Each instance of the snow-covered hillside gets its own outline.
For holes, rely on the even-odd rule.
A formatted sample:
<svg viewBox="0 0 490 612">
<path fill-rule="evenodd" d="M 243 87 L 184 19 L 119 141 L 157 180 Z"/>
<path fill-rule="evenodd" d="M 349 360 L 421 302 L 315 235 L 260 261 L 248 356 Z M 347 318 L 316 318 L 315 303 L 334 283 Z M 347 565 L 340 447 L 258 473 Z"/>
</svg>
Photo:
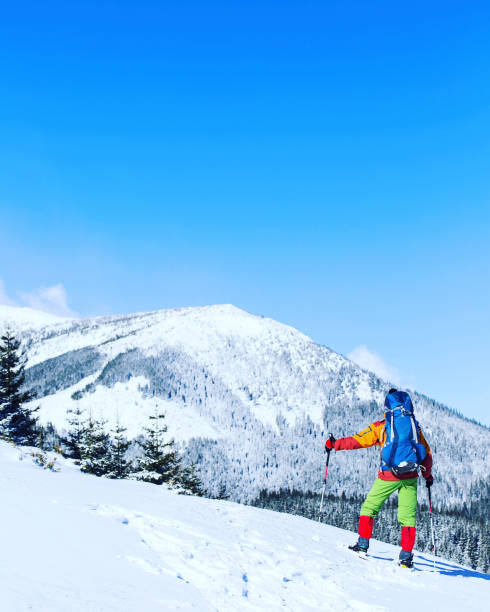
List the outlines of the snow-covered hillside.
<svg viewBox="0 0 490 612">
<path fill-rule="evenodd" d="M 27 382 L 36 395 L 41 420 L 65 428 L 67 410 L 76 406 L 101 414 L 111 425 L 118 414 L 130 437 L 138 435 L 149 413 L 158 405 L 166 414 L 170 433 L 184 445 L 188 460 L 198 464 L 203 479 L 211 494 L 224 490 L 235 500 L 253 500 L 262 489 L 275 490 L 284 487 L 305 491 L 318 489 L 323 461 L 323 441 L 326 430 L 347 436 L 382 416 L 381 401 L 390 384 L 363 370 L 347 359 L 315 342 L 295 329 L 272 320 L 250 314 L 228 304 L 79 320 L 54 318 L 10 307 L 0 309 L 0 328 L 9 324 L 20 336 L 29 356 Z M 490 474 L 490 430 L 467 421 L 431 399 L 413 393 L 417 415 L 435 451 L 440 500 L 456 504 L 471 500 L 479 481 Z M 374 450 L 339 454 L 332 468 L 333 493 L 363 493 L 376 471 L 378 454 Z"/>
<path fill-rule="evenodd" d="M 231 612 L 244 610 L 311 612 L 325 609 L 389 612 L 480 609 L 490 594 L 489 577 L 437 558 L 435 574 L 431 556 L 416 553 L 414 570 L 401 569 L 393 562 L 399 549 L 373 540 L 370 560 L 361 560 L 345 548 L 356 537 L 351 533 L 301 518 L 226 502 L 183 496 L 154 485 L 130 481 L 116 481 L 85 475 L 58 457 L 59 472 L 46 471 L 34 464 L 28 449 L 18 449 L 0 441 L 0 480 L 2 492 L 0 511 L 2 534 L 0 582 L 2 609 L 11 612 L 92 612 L 140 612 L 189 610 Z"/>
<path fill-rule="evenodd" d="M 8 327 L 16 331 L 21 331 L 27 329 L 36 329 L 51 325 L 61 324 L 71 320 L 66 318 L 60 317 L 41 311 L 26 307 L 19 307 L 0 304 L 0 332 Z"/>
</svg>

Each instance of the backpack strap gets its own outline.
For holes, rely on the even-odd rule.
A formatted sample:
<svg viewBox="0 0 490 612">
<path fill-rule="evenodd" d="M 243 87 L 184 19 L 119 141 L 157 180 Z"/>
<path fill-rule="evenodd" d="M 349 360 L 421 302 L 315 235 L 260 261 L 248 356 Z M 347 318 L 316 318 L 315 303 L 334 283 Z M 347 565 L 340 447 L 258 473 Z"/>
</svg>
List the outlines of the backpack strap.
<svg viewBox="0 0 490 612">
<path fill-rule="evenodd" d="M 422 457 L 420 453 L 419 444 L 420 442 L 418 432 L 417 424 L 413 416 L 411 416 L 413 439 L 412 446 L 414 450 L 417 457 L 417 462 L 420 468 L 421 467 L 422 461 Z"/>
<path fill-rule="evenodd" d="M 394 423 L 394 410 L 390 410 L 385 413 L 385 416 L 390 418 L 391 431 L 390 432 L 390 443 L 391 447 L 389 456 L 387 462 L 386 461 L 387 466 L 392 467 L 395 455 L 398 445 L 398 434 L 395 430 Z"/>
<path fill-rule="evenodd" d="M 419 442 L 419 440 L 417 428 L 413 415 L 410 415 L 412 430 L 413 439 L 417 445 Z"/>
</svg>

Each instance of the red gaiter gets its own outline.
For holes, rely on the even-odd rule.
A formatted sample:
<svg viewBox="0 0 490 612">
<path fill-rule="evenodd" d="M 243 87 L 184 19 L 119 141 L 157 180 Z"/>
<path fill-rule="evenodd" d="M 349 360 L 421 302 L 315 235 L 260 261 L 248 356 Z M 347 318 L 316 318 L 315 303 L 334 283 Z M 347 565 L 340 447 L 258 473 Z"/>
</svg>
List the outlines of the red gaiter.
<svg viewBox="0 0 490 612">
<path fill-rule="evenodd" d="M 412 527 L 404 526 L 402 527 L 401 542 L 401 548 L 405 551 L 412 552 L 414 546 L 416 535 L 416 528 Z"/>
<path fill-rule="evenodd" d="M 372 534 L 374 518 L 370 516 L 361 515 L 359 521 L 359 525 L 358 532 L 361 537 L 368 539 L 370 539 Z"/>
</svg>

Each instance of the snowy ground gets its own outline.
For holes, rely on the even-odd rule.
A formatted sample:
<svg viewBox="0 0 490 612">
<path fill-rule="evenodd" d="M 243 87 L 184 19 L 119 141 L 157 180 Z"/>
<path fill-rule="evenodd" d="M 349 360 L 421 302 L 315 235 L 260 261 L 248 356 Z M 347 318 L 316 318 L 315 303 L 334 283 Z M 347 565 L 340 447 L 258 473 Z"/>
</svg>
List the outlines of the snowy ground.
<svg viewBox="0 0 490 612">
<path fill-rule="evenodd" d="M 185 610 L 213 611 L 286 610 L 297 612 L 322 610 L 389 611 L 480 609 L 490 595 L 490 577 L 440 559 L 436 561 L 437 573 L 433 573 L 431 558 L 425 554 L 416 555 L 417 569 L 413 571 L 398 568 L 392 560 L 399 554 L 396 547 L 373 541 L 371 560 L 361 560 L 345 549 L 353 540 L 353 534 L 301 518 L 226 502 L 179 496 L 160 487 L 128 481 L 115 481 L 83 475 L 63 461 L 55 474 L 36 466 L 27 452 L 20 462 L 20 451 L 2 442 L 0 446 L 1 525 L 0 568 L 1 609 L 8 611 L 121 611 L 141 612 Z"/>
</svg>

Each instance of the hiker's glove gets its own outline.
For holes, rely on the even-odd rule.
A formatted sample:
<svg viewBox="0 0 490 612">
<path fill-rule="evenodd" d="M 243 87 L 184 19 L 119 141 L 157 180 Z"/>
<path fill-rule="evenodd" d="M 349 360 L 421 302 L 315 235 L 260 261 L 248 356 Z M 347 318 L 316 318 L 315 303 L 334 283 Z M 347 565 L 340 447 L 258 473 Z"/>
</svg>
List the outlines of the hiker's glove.
<svg viewBox="0 0 490 612">
<path fill-rule="evenodd" d="M 330 433 L 330 437 L 326 440 L 325 447 L 327 451 L 328 452 L 332 450 L 334 450 L 334 446 L 336 441 L 335 437 L 331 434 Z"/>
<path fill-rule="evenodd" d="M 426 478 L 426 487 L 429 489 L 433 484 L 434 480 L 433 476 L 428 476 L 430 477 Z"/>
</svg>

